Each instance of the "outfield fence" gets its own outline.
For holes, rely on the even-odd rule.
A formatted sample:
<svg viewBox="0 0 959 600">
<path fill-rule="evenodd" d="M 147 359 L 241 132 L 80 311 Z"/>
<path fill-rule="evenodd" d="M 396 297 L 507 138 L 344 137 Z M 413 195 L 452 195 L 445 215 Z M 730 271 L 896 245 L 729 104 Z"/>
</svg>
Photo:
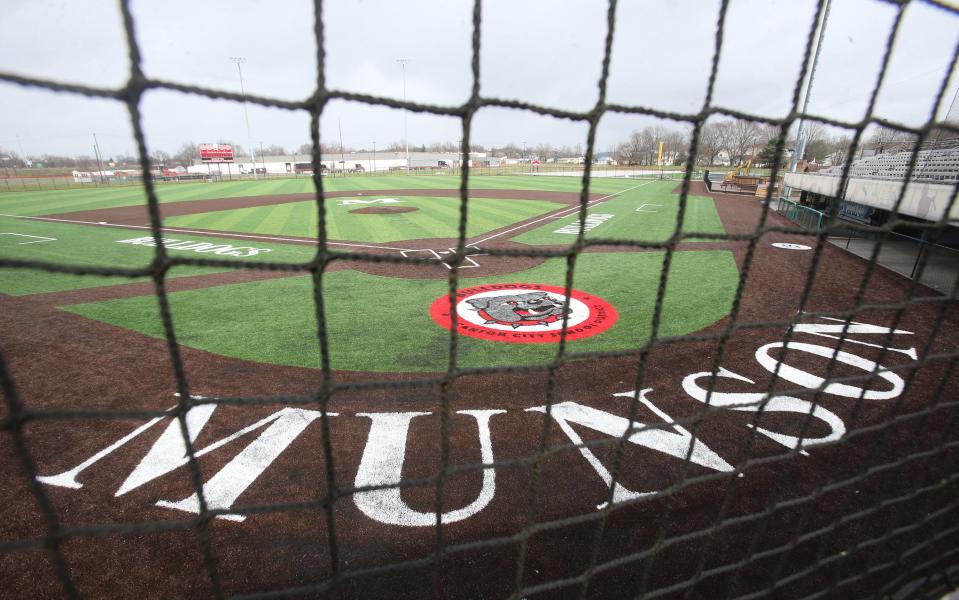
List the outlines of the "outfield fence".
<svg viewBox="0 0 959 600">
<path fill-rule="evenodd" d="M 444 428 L 439 471 L 426 479 L 399 481 L 376 487 L 400 490 L 416 485 L 432 487 L 436 498 L 435 541 L 427 553 L 359 570 L 340 561 L 342 538 L 333 514 L 337 504 L 369 489 L 333 479 L 334 450 L 323 427 L 323 457 L 299 456 L 325 465 L 326 479 L 310 482 L 317 496 L 306 506 L 317 511 L 325 524 L 324 565 L 317 565 L 316 580 L 241 593 L 246 598 L 358 594 L 402 573 L 430 566 L 439 572 L 450 557 L 502 552 L 508 566 L 488 576 L 509 583 L 511 599 L 546 597 L 585 598 L 606 578 L 625 569 L 636 573 L 620 597 L 728 598 L 936 598 L 956 585 L 955 566 L 959 561 L 959 468 L 957 464 L 956 341 L 936 338 L 954 307 L 959 286 L 931 298 L 915 285 L 928 265 L 928 252 L 920 255 L 901 302 L 876 307 L 866 297 L 879 263 L 874 259 L 888 241 L 897 219 L 875 229 L 875 245 L 861 277 L 850 279 L 851 310 L 818 313 L 810 298 L 829 238 L 821 216 L 786 201 L 779 206 L 804 226 L 786 228 L 771 221 L 767 202 L 751 235 L 711 235 L 712 240 L 742 242 L 746 247 L 730 316 L 706 332 L 677 340 L 662 332 L 662 308 L 677 247 L 698 233 L 680 231 L 695 170 L 691 158 L 682 174 L 676 232 L 666 241 L 657 243 L 587 238 L 583 231 L 564 249 L 488 248 L 491 256 L 562 258 L 567 264 L 564 308 L 568 308 L 578 256 L 586 249 L 611 245 L 663 252 L 650 340 L 623 352 L 573 353 L 566 347 L 567 317 L 553 361 L 537 367 L 465 369 L 457 364 L 458 318 L 452 310 L 447 370 L 434 376 L 405 380 L 344 378 L 332 369 L 322 277 L 332 262 L 348 260 L 369 263 L 422 264 L 415 258 L 341 250 L 328 243 L 320 162 L 320 117 L 330 100 L 339 99 L 460 119 L 464 160 L 468 157 L 474 116 L 484 107 L 499 107 L 588 124 L 578 213 L 586 220 L 599 122 L 608 113 L 672 119 L 692 126 L 690 156 L 696 157 L 705 120 L 719 114 L 767 124 L 780 129 L 776 156 L 782 156 L 789 128 L 801 119 L 846 128 L 857 146 L 871 124 L 890 126 L 925 140 L 934 128 L 959 133 L 957 126 L 935 119 L 950 77 L 959 62 L 959 45 L 952 54 L 923 126 L 883 121 L 874 108 L 907 7 L 921 2 L 954 17 L 959 10 L 939 0 L 890 2 L 895 14 L 864 118 L 851 121 L 802 112 L 802 76 L 811 68 L 818 17 L 807 24 L 805 49 L 787 117 L 777 118 L 735 110 L 712 101 L 729 9 L 737 0 L 720 0 L 708 83 L 702 107 L 694 112 L 664 111 L 647 106 L 618 104 L 607 101 L 610 57 L 616 35 L 630 35 L 628 24 L 617 23 L 617 0 L 606 5 L 607 27 L 596 106 L 582 113 L 480 94 L 483 2 L 474 0 L 472 14 L 471 95 L 461 106 L 441 106 L 327 88 L 322 1 L 314 2 L 318 68 L 314 93 L 303 101 L 241 94 L 149 78 L 145 73 L 130 1 L 119 3 L 131 64 L 130 79 L 118 89 L 67 83 L 2 71 L 0 81 L 16 86 L 121 102 L 127 107 L 143 172 L 151 168 L 140 107 L 145 92 L 163 90 L 310 113 L 318 230 L 316 257 L 308 263 L 255 263 L 171 256 L 164 247 L 156 179 L 143 179 L 156 259 L 143 269 L 118 269 L 0 258 L 0 268 L 108 276 L 120 281 L 146 275 L 153 280 L 178 401 L 172 412 L 179 423 L 199 515 L 190 519 L 68 524 L 39 482 L 28 427 L 95 419 L 127 422 L 132 412 L 76 407 L 41 408 L 22 397 L 7 356 L 0 356 L 0 379 L 6 408 L 0 424 L 43 519 L 41 536 L 0 541 L 3 557 L 39 551 L 49 556 L 52 574 L 67 597 L 79 597 L 78 574 L 71 566 L 68 549 L 74 541 L 130 534 L 141 540 L 162 532 L 194 529 L 213 597 L 227 597 L 217 550 L 222 539 L 213 534 L 215 516 L 303 509 L 304 505 L 214 509 L 204 492 L 195 443 L 188 434 L 187 411 L 202 404 L 313 405 L 325 416 L 334 395 L 367 390 L 439 389 L 444 425 L 455 406 L 458 385 L 469 385 L 472 377 L 502 377 L 520 371 L 542 375 L 547 383 L 543 398 L 543 434 L 533 455 L 472 466 L 477 471 L 513 468 L 518 461 L 529 468 L 527 506 L 514 534 L 449 541 L 441 515 L 447 477 L 465 468 L 451 463 L 450 440 Z M 934 307 L 926 339 L 916 339 L 914 353 L 899 373 L 906 394 L 922 385 L 931 390 L 922 403 L 895 402 L 888 410 L 857 421 L 836 445 L 869 436 L 875 443 L 862 445 L 855 475 L 840 479 L 816 472 L 817 484 L 800 496 L 780 497 L 775 487 L 741 514 L 731 510 L 738 475 L 759 465 L 786 465 L 801 458 L 809 432 L 805 425 L 792 452 L 762 457 L 754 446 L 758 420 L 784 388 L 786 373 L 777 366 L 768 387 L 752 405 L 758 411 L 741 459 L 732 472 L 702 476 L 689 469 L 695 445 L 689 443 L 676 485 L 622 502 L 616 501 L 623 451 L 630 436 L 647 429 L 697 428 L 719 401 L 718 376 L 735 332 L 764 327 L 785 333 L 783 353 L 794 356 L 789 344 L 802 317 L 811 313 L 841 321 L 833 337 L 852 344 L 853 324 L 882 309 L 888 317 L 886 333 L 872 338 L 884 358 L 900 320 L 911 309 Z M 196 398 L 188 380 L 165 282 L 171 267 L 183 265 L 294 271 L 312 276 L 322 377 L 314 394 L 302 397 Z M 550 442 L 551 413 L 555 408 L 557 379 L 572 360 L 596 360 L 596 370 L 614 358 L 633 361 L 631 388 L 641 391 L 649 377 L 650 356 L 686 339 L 716 344 L 701 360 L 710 373 L 705 404 L 694 417 L 641 427 L 639 394 L 622 401 L 629 406 L 628 426 L 609 443 L 608 496 L 597 511 L 545 520 L 535 499 L 551 486 L 566 486 L 566 481 L 545 481 L 543 464 L 556 452 L 597 447 L 593 441 L 559 447 Z M 813 249 L 797 311 L 772 322 L 751 320 L 740 310 L 759 240 L 770 232 L 804 236 Z M 543 582 L 530 579 L 536 567 L 536 536 L 552 532 L 588 546 L 577 574 Z M 856 378 L 841 375 L 842 352 L 824 358 L 825 372 L 808 411 L 811 416 L 834 386 L 856 381 L 855 410 L 869 406 L 866 390 L 891 376 L 877 360 Z M 461 179 L 459 236 L 449 258 L 448 298 L 454 306 L 466 255 L 467 178 L 484 170 L 464 168 L 456 173 Z M 674 509 L 694 485 L 722 489 L 722 501 L 697 513 L 698 518 L 678 528 Z M 678 548 L 695 567 L 691 576 L 663 582 L 649 578 L 653 565 Z M 617 545 L 610 542 L 633 522 L 652 519 L 653 536 Z M 919 225 L 933 243 L 950 224 L 945 218 Z M 907 451 L 893 457 L 881 451 L 892 432 Z M 415 580 L 423 595 L 440 596 L 435 577 Z M 861 503 L 859 490 L 879 488 L 879 500 Z M 649 516 L 638 509 L 662 501 L 664 509 Z M 939 374 L 933 383 L 916 374 L 931 367 Z M 731 531 L 738 532 L 736 548 L 722 546 Z M 823 502 L 840 514 L 821 519 Z M 827 11 L 827 0 L 817 0 L 817 17 Z M 796 588 L 813 577 L 815 590 Z M 773 181 L 784 166 L 777 162 L 771 169 Z M 932 440 L 925 433 L 933 423 L 938 427 Z M 729 560 L 723 552 L 743 551 Z M 151 416 L 172 414 L 158 408 Z M 810 549 L 795 560 L 799 548 Z"/>
<path fill-rule="evenodd" d="M 143 177 L 129 175 L 121 177 L 108 177 L 91 181 L 77 181 L 70 176 L 38 176 L 0 177 L 0 192 L 28 192 L 75 189 L 92 189 L 98 186 L 143 186 Z M 208 174 L 192 173 L 182 176 L 154 176 L 152 181 L 156 184 L 210 183 L 234 181 L 311 179 L 312 174 L 299 172 L 257 174 L 222 171 Z M 505 167 L 470 167 L 469 175 L 478 176 L 583 177 L 584 165 L 544 165 L 540 166 L 514 165 Z M 684 170 L 668 169 L 659 169 L 655 167 L 616 167 L 605 165 L 592 165 L 589 176 L 595 178 L 653 179 L 681 181 L 684 176 Z M 462 168 L 428 168 L 418 167 L 406 173 L 404 169 L 389 171 L 360 171 L 346 172 L 324 171 L 322 176 L 329 178 L 366 178 L 399 175 L 414 177 L 426 177 L 439 176 L 462 177 Z M 701 177 L 700 172 L 696 171 L 693 178 Z"/>
</svg>

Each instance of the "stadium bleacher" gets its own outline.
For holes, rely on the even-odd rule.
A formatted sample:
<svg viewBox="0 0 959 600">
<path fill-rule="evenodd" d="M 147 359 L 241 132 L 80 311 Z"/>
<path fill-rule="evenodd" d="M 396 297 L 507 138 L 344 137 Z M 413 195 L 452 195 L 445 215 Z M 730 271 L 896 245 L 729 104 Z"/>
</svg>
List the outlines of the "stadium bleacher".
<svg viewBox="0 0 959 600">
<path fill-rule="evenodd" d="M 911 180 L 916 181 L 952 184 L 959 180 L 959 147 L 919 150 Z M 878 154 L 874 156 L 855 160 L 851 166 L 849 178 L 896 180 L 903 180 L 906 176 L 913 152 L 909 151 Z M 842 176 L 843 166 L 839 165 L 821 170 L 816 174 L 835 176 Z"/>
</svg>

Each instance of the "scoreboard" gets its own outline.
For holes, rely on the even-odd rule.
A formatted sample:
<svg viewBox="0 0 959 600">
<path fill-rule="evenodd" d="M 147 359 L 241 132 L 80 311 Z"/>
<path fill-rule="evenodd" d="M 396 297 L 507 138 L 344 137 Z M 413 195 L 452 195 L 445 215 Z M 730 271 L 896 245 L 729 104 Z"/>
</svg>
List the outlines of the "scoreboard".
<svg viewBox="0 0 959 600">
<path fill-rule="evenodd" d="M 234 154 L 232 146 L 227 144 L 199 144 L 199 150 L 201 162 L 208 163 L 230 163 L 234 162 Z"/>
</svg>

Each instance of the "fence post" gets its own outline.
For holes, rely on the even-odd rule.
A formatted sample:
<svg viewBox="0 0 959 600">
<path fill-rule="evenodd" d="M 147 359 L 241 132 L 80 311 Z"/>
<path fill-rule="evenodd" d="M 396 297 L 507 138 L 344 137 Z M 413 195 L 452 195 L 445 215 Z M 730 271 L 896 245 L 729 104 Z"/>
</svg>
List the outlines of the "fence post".
<svg viewBox="0 0 959 600">
<path fill-rule="evenodd" d="M 919 241 L 919 249 L 917 253 L 916 259 L 912 268 L 910 275 L 910 279 L 915 279 L 917 269 L 926 247 L 927 243 L 926 239 L 927 237 L 927 230 L 923 229 L 922 236 Z"/>
</svg>

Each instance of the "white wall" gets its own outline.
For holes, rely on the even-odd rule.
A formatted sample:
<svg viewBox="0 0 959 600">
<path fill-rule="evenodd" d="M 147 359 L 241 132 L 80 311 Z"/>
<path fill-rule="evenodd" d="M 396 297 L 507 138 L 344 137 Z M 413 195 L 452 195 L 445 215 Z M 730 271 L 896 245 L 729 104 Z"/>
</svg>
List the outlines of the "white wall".
<svg viewBox="0 0 959 600">
<path fill-rule="evenodd" d="M 942 217 L 953 189 L 952 185 L 917 182 L 909 182 L 898 213 L 932 221 L 939 221 Z M 844 199 L 852 202 L 892 211 L 902 190 L 903 181 L 857 179 L 849 179 Z M 786 173 L 783 181 L 786 186 L 834 197 L 838 196 L 838 187 L 841 178 L 837 176 L 817 175 L 809 173 Z M 949 216 L 950 220 L 959 220 L 959 201 L 952 208 Z"/>
</svg>

